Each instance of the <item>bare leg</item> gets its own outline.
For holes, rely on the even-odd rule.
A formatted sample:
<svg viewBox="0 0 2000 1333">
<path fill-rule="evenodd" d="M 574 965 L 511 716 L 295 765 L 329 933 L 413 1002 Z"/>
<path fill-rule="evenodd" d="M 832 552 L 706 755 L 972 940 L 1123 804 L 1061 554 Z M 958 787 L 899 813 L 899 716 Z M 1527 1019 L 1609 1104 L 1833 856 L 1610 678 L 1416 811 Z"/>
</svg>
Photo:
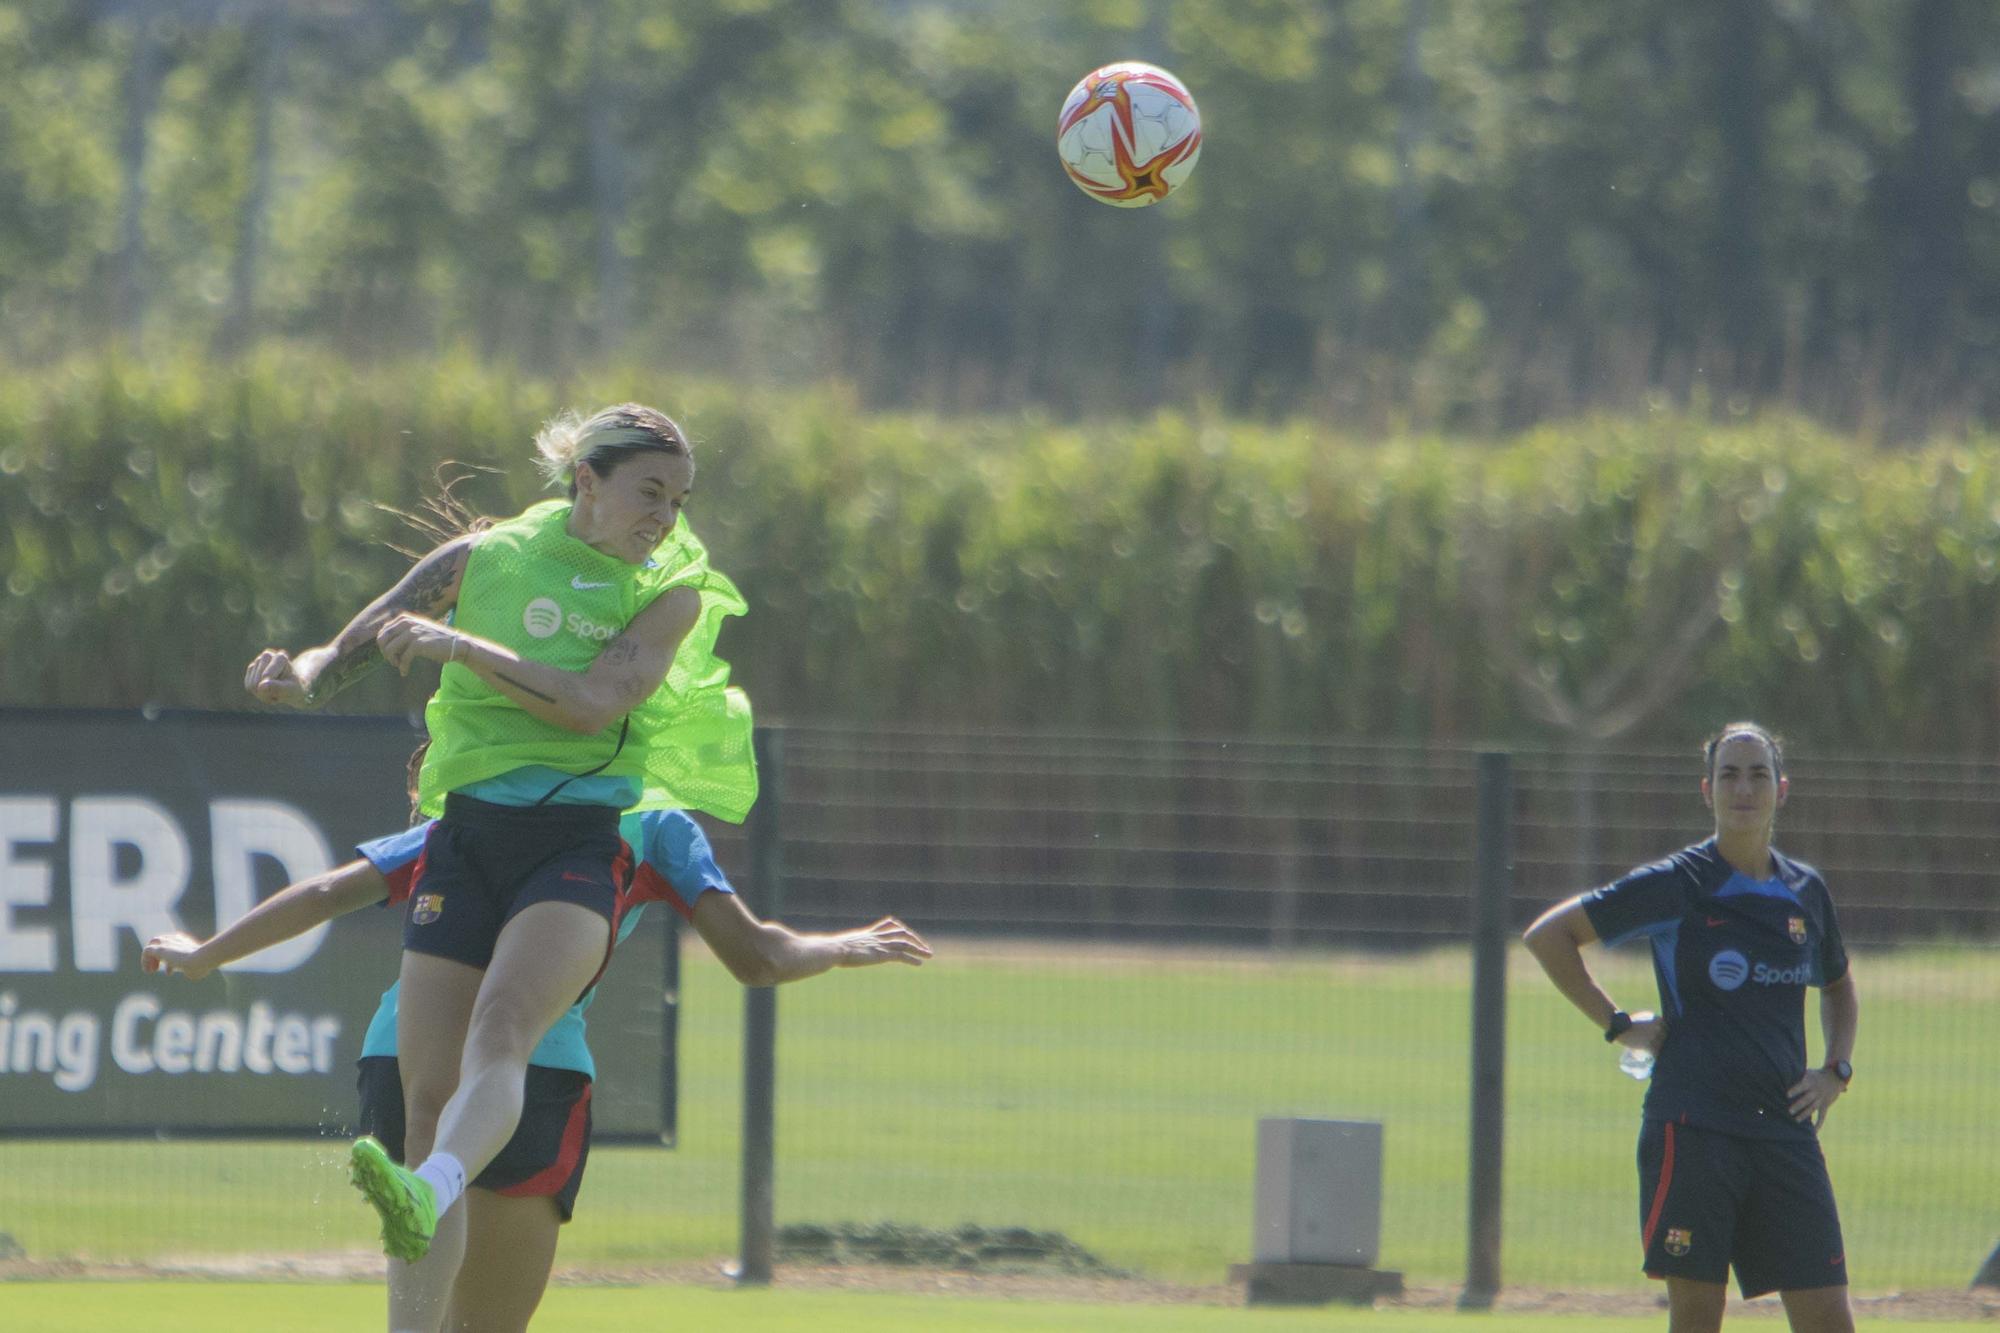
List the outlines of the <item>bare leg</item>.
<svg viewBox="0 0 2000 1333">
<path fill-rule="evenodd" d="M 469 1189 L 462 1212 L 466 1221 L 467 1246 L 444 1326 L 448 1333 L 516 1333 L 527 1329 L 543 1295 L 553 1264 L 561 1222 L 555 1202 L 547 1197 L 508 1197 L 482 1189 Z"/>
<path fill-rule="evenodd" d="M 610 936 L 607 919 L 576 904 L 546 901 L 527 907 L 504 927 L 478 993 L 465 1038 L 457 1088 L 439 1118 L 434 1151 L 455 1155 L 470 1179 L 482 1171 L 515 1132 L 522 1111 L 527 1058 L 552 1024 L 572 1005 L 601 965 Z"/>
<path fill-rule="evenodd" d="M 1727 1287 L 1723 1284 L 1669 1277 L 1665 1279 L 1668 1291 L 1670 1318 L 1669 1333 L 1714 1333 L 1721 1328 L 1726 1302 Z"/>
<path fill-rule="evenodd" d="M 1848 1286 L 1839 1286 L 1793 1291 L 1782 1291 L 1780 1295 L 1793 1333 L 1854 1333 L 1855 1326 L 1848 1298 Z"/>
<path fill-rule="evenodd" d="M 406 951 L 402 957 L 398 1014 L 398 1049 L 405 1104 L 405 1163 L 413 1167 L 430 1153 L 439 1115 L 455 1089 L 464 1038 L 483 976 L 480 970 L 458 961 Z M 426 1333 L 439 1327 L 450 1290 L 450 1274 L 456 1269 L 464 1247 L 464 1219 L 449 1213 L 440 1219 L 427 1259 L 414 1265 L 388 1260 L 389 1326 L 393 1333 Z"/>
<path fill-rule="evenodd" d="M 444 1326 L 450 1290 L 439 1293 L 440 1275 L 456 1272 L 462 1263 L 467 1241 L 465 1209 L 455 1208 L 440 1216 L 425 1258 L 414 1265 L 391 1257 L 387 1260 L 389 1295 L 389 1326 L 391 1333 L 434 1333 Z"/>
<path fill-rule="evenodd" d="M 437 1119 L 435 1141 L 428 1151 L 452 1154 L 472 1181 L 501 1150 L 519 1125 L 528 1057 L 547 1030 L 577 998 L 601 965 L 610 936 L 607 919 L 576 904 L 548 901 L 525 908 L 504 927 L 470 1009 L 456 1087 Z M 392 1316 L 400 1313 L 399 1290 L 433 1322 L 394 1327 L 434 1330 L 454 1285 L 465 1247 L 434 1243 L 428 1255 L 416 1264 L 391 1269 Z M 413 1115 L 407 1130 L 413 1144 L 407 1157 L 414 1164 L 420 1161 L 415 1145 L 417 1126 Z M 413 1013 L 412 998 L 405 989 L 402 1014 Z M 405 1056 L 406 1101 L 409 1062 Z M 399 1018 L 399 1035 L 408 1030 Z"/>
</svg>

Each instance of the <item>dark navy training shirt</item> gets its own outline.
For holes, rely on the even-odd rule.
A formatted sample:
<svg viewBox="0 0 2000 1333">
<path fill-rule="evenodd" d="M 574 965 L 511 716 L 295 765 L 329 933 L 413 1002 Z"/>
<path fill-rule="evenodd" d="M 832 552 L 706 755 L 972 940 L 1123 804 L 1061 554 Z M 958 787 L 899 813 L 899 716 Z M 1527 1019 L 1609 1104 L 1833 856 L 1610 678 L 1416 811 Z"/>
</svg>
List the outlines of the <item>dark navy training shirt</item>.
<svg viewBox="0 0 2000 1333">
<path fill-rule="evenodd" d="M 1739 872 L 1722 857 L 1713 838 L 1641 867 L 1583 897 L 1584 910 L 1600 939 L 1610 946 L 1643 935 L 1650 943 L 1667 1030 L 1644 1106 L 1647 1120 L 1674 1120 L 1724 1132 L 1761 1137 L 1812 1137 L 1811 1125 L 1791 1119 L 1788 1091 L 1806 1072 L 1804 993 L 1807 986 L 1826 986 L 1845 977 L 1849 965 L 1828 891 L 1817 870 L 1772 851 L 1777 876 L 1761 881 Z"/>
</svg>

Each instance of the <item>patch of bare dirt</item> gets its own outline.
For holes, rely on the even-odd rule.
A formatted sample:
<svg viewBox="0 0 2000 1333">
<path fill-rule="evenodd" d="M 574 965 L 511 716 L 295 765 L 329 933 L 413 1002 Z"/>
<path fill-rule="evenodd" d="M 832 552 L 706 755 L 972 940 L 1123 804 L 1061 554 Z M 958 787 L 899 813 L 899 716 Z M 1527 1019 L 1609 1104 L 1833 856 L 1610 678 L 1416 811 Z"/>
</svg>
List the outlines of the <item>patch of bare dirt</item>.
<svg viewBox="0 0 2000 1333">
<path fill-rule="evenodd" d="M 772 1286 L 796 1290 L 844 1290 L 1072 1302 L 1227 1305 L 1243 1304 L 1242 1288 L 1167 1283 L 1139 1277 L 1107 1277 L 1050 1273 L 941 1270 L 899 1265 L 852 1264 L 834 1265 L 782 1264 L 775 1269 Z M 700 1264 L 599 1268 L 558 1268 L 557 1283 L 624 1285 L 658 1283 L 725 1288 L 735 1286 L 732 1264 L 719 1260 Z"/>
<path fill-rule="evenodd" d="M 383 1275 L 383 1259 L 379 1251 L 354 1250 L 288 1254 L 169 1256 L 145 1263 L 97 1260 L 86 1257 L 43 1260 L 19 1259 L 0 1261 L 0 1280 L 101 1280 L 105 1281 L 208 1280 L 269 1282 L 330 1282 L 379 1280 Z"/>
<path fill-rule="evenodd" d="M 2000 1320 L 2000 1290 L 1983 1289 L 1979 1291 L 1936 1290 L 1853 1295 L 1852 1300 L 1858 1323 L 1864 1327 L 1874 1320 Z M 1626 1291 L 1568 1291 L 1528 1288 L 1503 1290 L 1492 1307 L 1499 1312 L 1526 1313 L 1544 1312 L 1554 1315 L 1641 1315 L 1665 1312 L 1665 1290 L 1649 1283 L 1646 1288 Z M 1378 1308 L 1404 1307 L 1437 1309 L 1455 1307 L 1461 1290 L 1455 1287 L 1412 1288 L 1401 1297 L 1377 1302 Z M 1745 1302 L 1731 1293 L 1728 1317 L 1784 1317 L 1783 1305 L 1775 1295 Z"/>
</svg>

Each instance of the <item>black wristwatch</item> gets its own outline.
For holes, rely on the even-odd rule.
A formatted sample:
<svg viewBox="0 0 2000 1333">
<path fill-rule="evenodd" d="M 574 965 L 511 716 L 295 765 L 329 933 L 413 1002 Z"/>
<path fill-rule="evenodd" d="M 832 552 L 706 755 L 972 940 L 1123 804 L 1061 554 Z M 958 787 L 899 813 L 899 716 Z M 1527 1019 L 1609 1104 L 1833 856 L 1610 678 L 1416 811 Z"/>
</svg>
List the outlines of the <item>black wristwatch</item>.
<svg viewBox="0 0 2000 1333">
<path fill-rule="evenodd" d="M 1614 1010 L 1604 1034 L 1605 1042 L 1614 1042 L 1633 1026 L 1633 1020 L 1629 1014 L 1622 1010 Z"/>
<path fill-rule="evenodd" d="M 1843 1059 L 1830 1062 L 1824 1067 L 1836 1076 L 1845 1088 L 1851 1081 L 1853 1074 L 1851 1063 Z"/>
</svg>

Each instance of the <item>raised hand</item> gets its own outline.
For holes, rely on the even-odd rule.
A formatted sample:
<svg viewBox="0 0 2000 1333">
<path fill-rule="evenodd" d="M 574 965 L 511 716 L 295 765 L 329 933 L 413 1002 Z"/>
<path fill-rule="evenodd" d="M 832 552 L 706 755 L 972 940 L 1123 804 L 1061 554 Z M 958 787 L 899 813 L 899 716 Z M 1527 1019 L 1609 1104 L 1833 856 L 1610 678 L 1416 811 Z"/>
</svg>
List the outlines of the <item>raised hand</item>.
<svg viewBox="0 0 2000 1333">
<path fill-rule="evenodd" d="M 254 658 L 245 670 L 244 688 L 261 702 L 296 707 L 305 707 L 309 701 L 310 682 L 299 675 L 299 666 L 287 651 L 268 647 Z"/>
</svg>

